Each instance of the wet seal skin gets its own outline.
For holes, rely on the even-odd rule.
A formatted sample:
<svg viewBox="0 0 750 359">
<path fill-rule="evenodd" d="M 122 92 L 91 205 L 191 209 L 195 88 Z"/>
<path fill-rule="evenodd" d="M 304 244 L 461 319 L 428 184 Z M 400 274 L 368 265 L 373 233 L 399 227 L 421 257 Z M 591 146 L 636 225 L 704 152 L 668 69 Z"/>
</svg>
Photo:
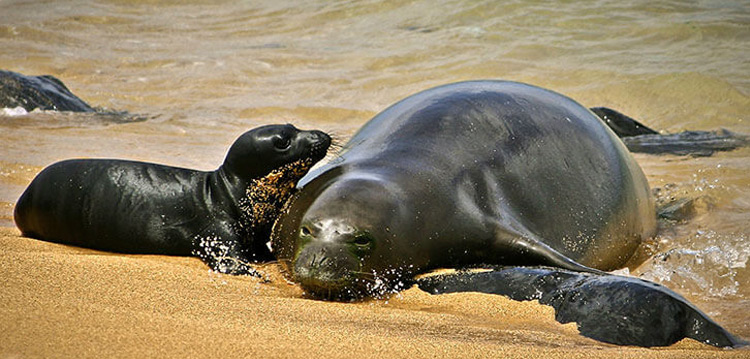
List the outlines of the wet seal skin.
<svg viewBox="0 0 750 359">
<path fill-rule="evenodd" d="M 610 275 L 601 271 L 621 267 L 634 253 L 642 239 L 653 236 L 657 222 L 654 201 L 643 172 L 613 130 L 595 114 L 565 96 L 530 85 L 498 81 L 472 81 L 441 86 L 408 97 L 375 116 L 344 146 L 339 158 L 305 176 L 273 230 L 271 246 L 285 270 L 312 297 L 337 300 L 386 295 L 413 285 L 415 276 L 439 268 L 513 266 L 488 273 L 463 273 L 453 276 L 417 280 L 420 287 L 432 293 L 471 291 L 506 295 L 517 300 L 537 299 L 556 308 L 559 322 L 576 321 L 583 335 L 614 344 L 648 346 L 669 345 L 686 336 L 716 346 L 737 346 L 743 344 L 680 296 L 654 283 Z M 643 131 L 619 122 L 621 131 Z M 557 268 L 527 268 L 515 266 L 552 266 Z"/>
<path fill-rule="evenodd" d="M 252 261 L 274 259 L 267 246 L 271 228 L 281 209 L 295 190 L 295 184 L 317 162 L 324 157 L 331 142 L 330 136 L 320 131 L 301 131 L 291 125 L 268 125 L 251 130 L 240 136 L 230 148 L 223 164 L 215 171 L 207 172 L 148 163 L 107 159 L 66 160 L 51 165 L 40 172 L 21 196 L 15 208 L 14 218 L 23 235 L 47 241 L 122 253 L 157 254 L 200 257 L 212 270 L 229 274 L 258 274 L 247 264 Z"/>
<path fill-rule="evenodd" d="M 623 266 L 643 239 L 653 235 L 656 228 L 655 208 L 645 176 L 625 146 L 599 117 L 570 98 L 535 86 L 505 81 L 473 81 L 440 86 L 408 97 L 375 116 L 345 145 L 339 157 L 300 180 L 300 191 L 281 218 L 272 235 L 272 245 L 277 258 L 310 295 L 337 300 L 378 294 L 406 287 L 414 275 L 438 268 L 457 268 L 482 264 L 501 265 L 549 265 L 576 271 L 598 273 Z"/>
<path fill-rule="evenodd" d="M 561 323 L 576 322 L 581 335 L 612 344 L 650 347 L 671 345 L 684 338 L 689 338 L 718 347 L 740 347 L 748 345 L 747 341 L 736 338 L 680 295 L 663 286 L 637 278 L 612 275 L 600 275 L 574 272 L 555 268 L 534 267 L 499 267 L 490 271 L 480 272 L 462 272 L 451 274 L 425 277 L 417 281 L 419 288 L 431 294 L 440 294 L 462 292 L 476 292 L 502 295 L 518 301 L 537 300 L 542 304 L 554 307 L 556 320 Z"/>
</svg>

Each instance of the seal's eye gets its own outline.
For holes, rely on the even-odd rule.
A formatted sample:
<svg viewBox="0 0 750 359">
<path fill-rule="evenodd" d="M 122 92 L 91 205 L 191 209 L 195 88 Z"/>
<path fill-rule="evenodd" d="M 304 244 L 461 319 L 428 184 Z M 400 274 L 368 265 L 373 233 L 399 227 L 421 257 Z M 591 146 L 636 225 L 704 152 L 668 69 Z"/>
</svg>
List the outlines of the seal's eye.
<svg viewBox="0 0 750 359">
<path fill-rule="evenodd" d="M 353 243 L 358 246 L 363 247 L 369 246 L 371 244 L 372 240 L 372 239 L 369 235 L 365 234 L 362 234 L 355 237 Z"/>
<path fill-rule="evenodd" d="M 310 230 L 307 226 L 303 226 L 301 229 L 301 234 L 304 236 L 309 236 L 311 235 L 311 231 Z"/>
<path fill-rule="evenodd" d="M 277 136 L 273 138 L 273 145 L 278 149 L 284 150 L 285 149 L 289 148 L 291 144 L 291 138 L 288 136 Z"/>
</svg>

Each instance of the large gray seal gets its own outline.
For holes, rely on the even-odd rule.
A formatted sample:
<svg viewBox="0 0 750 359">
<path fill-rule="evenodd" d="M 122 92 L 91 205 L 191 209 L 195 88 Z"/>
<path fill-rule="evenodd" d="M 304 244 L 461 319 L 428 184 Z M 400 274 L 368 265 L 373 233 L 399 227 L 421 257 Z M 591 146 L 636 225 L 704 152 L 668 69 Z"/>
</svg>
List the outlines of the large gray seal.
<svg viewBox="0 0 750 359">
<path fill-rule="evenodd" d="M 272 256 L 267 247 L 271 228 L 283 206 L 295 190 L 295 184 L 318 161 L 324 157 L 330 144 L 330 136 L 320 131 L 302 131 L 291 125 L 268 125 L 251 130 L 240 136 L 230 148 L 223 164 L 217 170 L 208 172 L 141 162 L 109 159 L 87 159 L 62 161 L 45 168 L 32 182 L 20 198 L 15 208 L 14 218 L 23 235 L 49 241 L 103 250 L 128 253 L 179 255 L 197 255 L 216 271 L 231 274 L 258 274 L 247 264 L 252 260 L 271 260 Z"/>
<path fill-rule="evenodd" d="M 272 234 L 273 251 L 288 273 L 310 294 L 335 300 L 396 289 L 415 274 L 442 267 L 461 267 L 485 264 L 518 265 L 550 265 L 576 271 L 610 270 L 624 265 L 641 241 L 655 233 L 656 216 L 646 177 L 621 141 L 595 114 L 566 96 L 527 84 L 498 81 L 475 81 L 451 84 L 423 91 L 394 104 L 364 125 L 343 148 L 339 158 L 312 172 L 300 181 L 301 190 L 278 221 Z"/>
</svg>

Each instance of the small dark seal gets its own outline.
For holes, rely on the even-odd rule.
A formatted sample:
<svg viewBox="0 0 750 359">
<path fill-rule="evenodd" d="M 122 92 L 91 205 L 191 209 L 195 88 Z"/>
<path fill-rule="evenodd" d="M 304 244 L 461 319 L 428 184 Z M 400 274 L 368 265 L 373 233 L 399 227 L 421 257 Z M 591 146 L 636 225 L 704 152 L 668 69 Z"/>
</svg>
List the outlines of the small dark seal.
<svg viewBox="0 0 750 359">
<path fill-rule="evenodd" d="M 270 125 L 254 129 L 241 135 L 230 148 L 222 166 L 213 172 L 206 172 L 142 162 L 102 159 L 61 161 L 45 168 L 32 182 L 17 202 L 14 215 L 17 226 L 25 236 L 60 243 L 116 252 L 132 253 L 200 256 L 213 270 L 231 274 L 255 274 L 247 264 L 252 260 L 269 260 L 273 258 L 266 244 L 269 239 L 271 226 L 278 217 L 281 209 L 295 189 L 296 182 L 318 161 L 324 157 L 331 142 L 329 136 L 319 131 L 301 131 L 291 125 Z"/>
</svg>

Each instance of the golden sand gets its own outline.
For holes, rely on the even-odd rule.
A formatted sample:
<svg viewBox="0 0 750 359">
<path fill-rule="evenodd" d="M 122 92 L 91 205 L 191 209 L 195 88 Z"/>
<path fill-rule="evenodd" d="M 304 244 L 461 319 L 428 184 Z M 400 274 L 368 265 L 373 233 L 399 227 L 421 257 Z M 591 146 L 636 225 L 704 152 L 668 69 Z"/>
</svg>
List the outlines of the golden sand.
<svg viewBox="0 0 750 359">
<path fill-rule="evenodd" d="M 748 350 L 721 350 L 687 339 L 667 348 L 647 349 L 607 345 L 579 336 L 574 324 L 562 325 L 554 321 L 553 309 L 534 302 L 517 302 L 498 296 L 468 293 L 433 296 L 413 288 L 387 300 L 341 303 L 304 299 L 298 287 L 283 280 L 274 264 L 259 267 L 272 279 L 272 283 L 260 283 L 257 278 L 228 276 L 210 272 L 199 259 L 148 255 L 120 255 L 54 244 L 21 237 L 16 228 L 0 227 L 0 268 L 2 281 L 0 292 L 0 358 L 47 357 L 261 357 L 349 358 L 353 357 L 466 358 L 641 358 L 645 357 L 680 358 L 749 357 Z"/>
</svg>

